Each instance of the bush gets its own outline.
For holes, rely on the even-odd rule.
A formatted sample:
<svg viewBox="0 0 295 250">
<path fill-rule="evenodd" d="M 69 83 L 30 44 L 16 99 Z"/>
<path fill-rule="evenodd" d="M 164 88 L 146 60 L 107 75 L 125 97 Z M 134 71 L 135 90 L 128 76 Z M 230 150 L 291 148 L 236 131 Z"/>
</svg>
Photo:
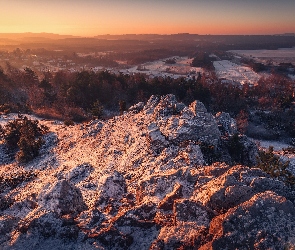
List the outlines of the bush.
<svg viewBox="0 0 295 250">
<path fill-rule="evenodd" d="M 207 165 L 210 165 L 216 162 L 220 161 L 221 156 L 220 152 L 217 151 L 214 145 L 209 144 L 205 142 L 199 142 L 198 145 L 199 145 L 205 161 Z"/>
<path fill-rule="evenodd" d="M 64 121 L 64 125 L 67 126 L 71 126 L 75 125 L 74 121 L 73 121 L 69 119 L 68 119 Z"/>
<path fill-rule="evenodd" d="M 288 170 L 287 169 L 289 165 L 289 161 L 285 162 L 281 161 L 280 157 L 279 156 L 274 154 L 272 146 L 271 145 L 267 151 L 259 151 L 259 156 L 257 160 L 257 167 L 261 169 L 272 176 L 273 177 L 281 180 L 285 182 L 286 184 L 293 185 L 295 184 L 295 176 Z"/>
<path fill-rule="evenodd" d="M 10 150 L 18 150 L 16 157 L 17 161 L 22 162 L 27 162 L 33 159 L 39 154 L 39 150 L 44 142 L 42 139 L 42 135 L 48 132 L 48 127 L 41 125 L 40 126 L 38 120 L 31 120 L 24 116 L 19 115 L 17 119 L 7 123 L 5 126 L 0 128 L 1 137 Z"/>
<path fill-rule="evenodd" d="M 286 154 L 295 154 L 295 147 L 292 147 L 290 146 L 286 148 L 283 148 L 283 153 Z"/>
<path fill-rule="evenodd" d="M 231 157 L 233 161 L 233 163 L 237 164 L 238 163 L 242 163 L 243 161 L 243 153 L 244 147 L 240 140 L 239 133 L 238 135 L 237 133 L 230 137 L 229 136 L 228 146 L 228 150 Z"/>
<path fill-rule="evenodd" d="M 97 118 L 98 119 L 102 118 L 103 114 L 103 107 L 99 101 L 97 100 L 98 101 L 94 102 L 90 110 L 90 112 L 93 118 Z"/>
<path fill-rule="evenodd" d="M 37 171 L 26 170 L 22 169 L 17 169 L 17 170 L 12 172 L 6 173 L 1 173 L 0 176 L 0 188 L 1 190 L 5 190 L 6 188 L 13 189 L 23 182 L 26 182 L 31 180 L 37 177 Z M 0 200 L 1 202 L 1 198 Z"/>
</svg>

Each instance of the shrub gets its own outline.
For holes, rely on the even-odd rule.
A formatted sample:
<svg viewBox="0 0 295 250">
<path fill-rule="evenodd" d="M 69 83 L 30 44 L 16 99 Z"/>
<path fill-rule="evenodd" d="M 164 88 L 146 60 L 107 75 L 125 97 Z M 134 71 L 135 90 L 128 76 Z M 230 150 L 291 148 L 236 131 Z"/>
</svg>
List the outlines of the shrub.
<svg viewBox="0 0 295 250">
<path fill-rule="evenodd" d="M 120 115 L 122 115 L 124 111 L 126 111 L 127 110 L 126 103 L 124 100 L 120 100 L 119 103 L 119 107 Z"/>
<path fill-rule="evenodd" d="M 0 105 L 0 113 L 5 114 L 7 114 L 11 112 L 11 108 L 9 104 L 2 104 L 4 105 Z"/>
<path fill-rule="evenodd" d="M 199 142 L 198 145 L 199 145 L 205 161 L 207 163 L 205 164 L 211 165 L 212 163 L 220 161 L 221 156 L 220 152 L 217 151 L 214 145 L 209 144 L 205 142 Z"/>
<path fill-rule="evenodd" d="M 40 126 L 38 120 L 31 120 L 24 116 L 19 115 L 18 118 L 12 121 L 8 122 L 5 126 L 0 128 L 0 133 L 3 140 L 10 150 L 18 150 L 16 155 L 16 159 L 20 162 L 27 162 L 33 159 L 39 154 L 39 150 L 44 142 L 42 139 L 42 135 L 48 132 L 48 127 L 41 125 Z"/>
<path fill-rule="evenodd" d="M 240 142 L 240 138 L 238 134 L 237 133 L 230 137 L 229 136 L 228 146 L 228 150 L 231 157 L 234 163 L 242 163 L 243 161 L 243 153 L 244 147 L 242 143 Z"/>
<path fill-rule="evenodd" d="M 271 145 L 267 151 L 259 151 L 259 156 L 257 160 L 257 167 L 261 169 L 272 176 L 272 177 L 277 178 L 285 182 L 286 184 L 293 185 L 295 184 L 295 176 L 288 170 L 287 169 L 289 165 L 289 161 L 285 162 L 282 161 L 279 156 L 274 154 L 272 145 Z"/>
<path fill-rule="evenodd" d="M 292 147 L 290 146 L 286 148 L 283 148 L 283 153 L 286 154 L 295 154 L 295 147 Z"/>
<path fill-rule="evenodd" d="M 17 169 L 16 171 L 7 173 L 2 173 L 0 176 L 0 186 L 1 190 L 5 189 L 6 188 L 10 188 L 12 189 L 16 187 L 20 184 L 24 182 L 29 181 L 33 179 L 37 176 L 37 171 L 29 171 L 22 169 Z"/>
<path fill-rule="evenodd" d="M 67 126 L 71 126 L 75 125 L 74 121 L 73 121 L 69 119 L 68 119 L 64 121 L 64 125 Z"/>
<path fill-rule="evenodd" d="M 90 112 L 92 116 L 93 117 L 98 119 L 102 118 L 103 114 L 103 107 L 99 101 L 98 100 L 94 102 L 90 110 Z"/>
<path fill-rule="evenodd" d="M 86 114 L 82 108 L 76 107 L 68 107 L 67 109 L 66 107 L 65 116 L 66 118 L 75 122 L 82 122 L 86 120 L 87 118 Z"/>
</svg>

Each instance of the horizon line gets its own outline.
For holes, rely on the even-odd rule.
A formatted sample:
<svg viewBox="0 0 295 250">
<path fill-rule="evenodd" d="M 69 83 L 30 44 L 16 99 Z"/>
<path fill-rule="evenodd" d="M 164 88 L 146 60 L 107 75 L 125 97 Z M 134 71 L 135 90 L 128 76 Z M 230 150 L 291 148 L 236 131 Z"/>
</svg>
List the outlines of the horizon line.
<svg viewBox="0 0 295 250">
<path fill-rule="evenodd" d="M 46 34 L 50 35 L 67 36 L 77 37 L 84 38 L 94 38 L 98 36 L 124 36 L 139 35 L 137 36 L 144 35 L 157 35 L 161 36 L 178 35 L 189 35 L 210 36 L 269 36 L 284 35 L 288 35 L 295 36 L 295 32 L 274 33 L 270 34 L 264 34 L 266 33 L 258 34 L 254 34 L 256 33 L 250 34 L 216 34 L 210 33 L 206 34 L 192 33 L 183 32 L 177 33 L 131 33 L 111 34 L 99 34 L 87 36 L 83 35 L 66 34 L 62 34 L 49 32 L 33 32 L 27 31 L 29 32 L 0 32 L 0 35 L 14 35 L 35 34 Z"/>
</svg>

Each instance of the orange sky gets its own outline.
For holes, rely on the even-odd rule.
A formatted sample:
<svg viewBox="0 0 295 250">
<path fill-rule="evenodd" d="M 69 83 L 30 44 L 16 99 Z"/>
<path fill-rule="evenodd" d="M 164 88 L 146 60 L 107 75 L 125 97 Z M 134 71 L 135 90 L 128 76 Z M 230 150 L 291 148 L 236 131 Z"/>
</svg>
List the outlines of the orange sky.
<svg viewBox="0 0 295 250">
<path fill-rule="evenodd" d="M 86 0 L 82 1 L 74 0 L 13 0 L 9 1 L 0 0 L 1 15 L 0 20 L 0 33 L 42 32 L 88 36 L 103 34 L 157 33 L 162 34 L 181 33 L 185 32 L 203 34 L 270 34 L 295 32 L 295 0 L 276 1 L 272 0 L 196 0 L 151 0 L 147 1 L 139 0 Z"/>
</svg>

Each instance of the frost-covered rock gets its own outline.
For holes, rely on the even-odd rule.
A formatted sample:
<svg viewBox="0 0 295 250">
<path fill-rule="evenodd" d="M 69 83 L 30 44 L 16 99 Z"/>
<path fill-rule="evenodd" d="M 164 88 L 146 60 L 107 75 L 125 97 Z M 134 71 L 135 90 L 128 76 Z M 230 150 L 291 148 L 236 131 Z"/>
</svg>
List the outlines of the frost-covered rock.
<svg viewBox="0 0 295 250">
<path fill-rule="evenodd" d="M 227 211 L 227 210 L 240 204 L 252 198 L 256 194 L 267 191 L 272 191 L 289 199 L 294 202 L 294 191 L 292 191 L 281 182 L 270 178 L 268 175 L 259 169 L 251 169 L 247 167 L 239 166 L 234 166 L 225 173 L 218 177 L 213 179 L 201 186 L 201 188 L 195 190 L 195 199 L 204 205 L 213 209 L 219 212 Z"/>
<path fill-rule="evenodd" d="M 67 127 L 53 121 L 41 121 L 46 125 L 50 125 L 51 133 L 41 155 L 32 162 L 19 167 L 22 171 L 15 173 L 25 173 L 33 171 L 34 177 L 19 181 L 23 174 L 12 174 L 14 169 L 18 168 L 15 163 L 1 161 L 3 153 L 0 148 L 0 184 L 2 188 L 0 196 L 0 249 L 88 250 L 97 249 L 212 249 L 278 249 L 282 246 L 287 248 L 292 246 L 294 231 L 294 191 L 283 182 L 275 180 L 261 170 L 240 165 L 232 166 L 234 162 L 249 165 L 255 165 L 257 146 L 244 135 L 236 135 L 234 122 L 226 112 L 213 117 L 201 102 L 195 101 L 188 106 L 181 103 L 172 95 L 160 96 L 152 96 L 146 104 L 142 103 L 135 105 L 122 115 L 103 121 L 97 120 Z"/>
<path fill-rule="evenodd" d="M 220 112 L 216 114 L 215 118 L 217 122 L 219 129 L 224 136 L 231 136 L 237 133 L 238 133 L 237 126 L 235 119 L 231 118 L 229 114 L 230 113 Z"/>
<path fill-rule="evenodd" d="M 144 103 L 142 102 L 140 102 L 132 106 L 127 110 L 130 112 L 132 112 L 137 113 L 143 110 L 144 106 Z"/>
<path fill-rule="evenodd" d="M 175 225 L 162 227 L 156 240 L 152 244 L 150 248 L 154 250 L 159 249 L 167 250 L 172 249 L 198 249 L 206 238 L 206 235 L 208 235 L 208 228 L 198 226 L 195 222 L 180 222 Z"/>
<path fill-rule="evenodd" d="M 98 194 L 96 202 L 96 206 L 98 206 L 102 209 L 103 209 L 109 205 L 113 208 L 117 207 L 118 204 L 127 192 L 127 188 L 125 179 L 123 175 L 117 171 L 113 171 L 115 172 L 111 175 L 105 176 L 100 180 L 100 183 L 97 189 L 98 190 Z"/>
<path fill-rule="evenodd" d="M 71 171 L 65 174 L 65 178 L 69 180 L 71 182 L 75 183 L 75 184 L 80 182 L 88 177 L 94 170 L 93 166 L 89 165 L 91 164 L 84 163 L 84 164 L 79 165 L 71 170 Z"/>
<path fill-rule="evenodd" d="M 188 107 L 186 107 L 178 114 L 173 115 L 173 108 L 163 110 L 157 113 L 159 117 L 157 121 L 158 126 L 162 134 L 170 141 L 174 143 L 180 143 L 184 141 L 191 140 L 203 142 L 213 145 L 217 145 L 218 141 L 220 137 L 220 132 L 218 128 L 217 124 L 213 116 L 209 113 L 207 111 L 203 104 L 199 102 L 194 102 Z M 172 104 L 167 107 L 175 105 L 174 100 L 172 100 Z"/>
<path fill-rule="evenodd" d="M 185 168 L 187 169 L 171 170 L 169 173 L 157 175 L 153 175 L 149 178 L 140 182 L 138 186 L 136 197 L 137 199 L 137 203 L 152 201 L 158 203 L 164 199 L 164 197 L 167 197 L 167 201 L 169 200 L 169 196 L 184 197 L 189 196 L 193 188 L 194 183 L 189 169 Z"/>
<path fill-rule="evenodd" d="M 159 203 L 158 207 L 159 209 L 168 210 L 172 210 L 173 206 L 175 200 L 178 199 L 182 198 L 182 185 L 178 183 L 176 183 L 172 192 L 166 195 L 163 200 Z"/>
<path fill-rule="evenodd" d="M 65 180 L 61 180 L 56 182 L 51 186 L 50 184 L 46 185 L 43 190 L 40 194 L 38 198 L 38 203 L 40 207 L 46 209 L 46 210 L 55 212 L 60 215 L 67 214 L 72 214 L 70 213 L 76 214 L 86 209 L 86 205 L 85 204 L 80 190 L 72 184 Z"/>
<path fill-rule="evenodd" d="M 205 245 L 202 249 L 239 249 L 243 248 L 252 249 L 282 249 L 287 248 L 295 244 L 295 226 L 294 228 L 295 222 L 294 218 L 295 212 L 294 205 L 283 197 L 269 191 L 257 194 L 247 201 L 234 208 L 231 209 L 226 213 L 214 218 L 210 224 L 210 234 L 213 235 L 213 240 L 209 243 Z"/>
<path fill-rule="evenodd" d="M 79 227 L 84 229 L 85 230 L 89 230 L 92 228 L 98 228 L 102 225 L 100 224 L 106 220 L 106 219 L 105 215 L 102 212 L 95 208 L 96 209 L 93 209 L 81 212 L 78 218 L 76 219 L 79 224 Z"/>
<path fill-rule="evenodd" d="M 4 243 L 9 240 L 10 236 L 10 232 L 17 227 L 17 225 L 20 219 L 16 217 L 4 215 L 5 216 L 0 216 L 0 244 Z"/>
<path fill-rule="evenodd" d="M 242 136 L 240 136 L 240 140 L 239 141 L 242 145 L 243 149 L 242 150 L 242 164 L 249 166 L 255 166 L 257 162 L 258 153 L 258 149 L 256 144 L 246 136 L 244 135 Z"/>
</svg>

